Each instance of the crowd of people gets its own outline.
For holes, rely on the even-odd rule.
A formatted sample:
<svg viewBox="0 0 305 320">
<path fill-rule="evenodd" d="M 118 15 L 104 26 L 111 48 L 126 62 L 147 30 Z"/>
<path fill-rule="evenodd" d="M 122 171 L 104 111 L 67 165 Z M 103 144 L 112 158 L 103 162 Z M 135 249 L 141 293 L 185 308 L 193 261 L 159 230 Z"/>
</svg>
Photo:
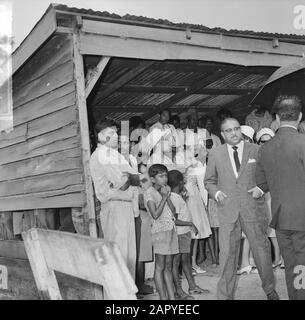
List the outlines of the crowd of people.
<svg viewBox="0 0 305 320">
<path fill-rule="evenodd" d="M 146 123 L 139 117 L 132 117 L 126 125 L 119 127 L 110 120 L 99 121 L 96 125 L 97 147 L 90 158 L 90 168 L 96 196 L 100 203 L 100 221 L 101 233 L 105 240 L 113 241 L 117 243 L 128 268 L 138 287 L 140 295 L 152 293 L 154 288 L 145 284 L 145 264 L 154 261 L 154 284 L 160 299 L 194 299 L 193 294 L 208 294 L 208 290 L 197 285 L 195 275 L 207 272 L 202 263 L 207 259 L 206 247 L 208 246 L 212 269 L 220 265 L 220 278 L 217 288 L 217 299 L 234 299 L 237 275 L 258 272 L 262 282 L 262 287 L 268 299 L 277 301 L 273 268 L 286 268 L 286 278 L 290 299 L 297 296 L 291 287 L 292 275 L 287 276 L 287 269 L 292 272 L 291 252 L 286 248 L 289 236 L 303 239 L 305 233 L 294 235 L 281 232 L 281 241 L 277 242 L 278 224 L 273 216 L 281 214 L 273 202 L 283 181 L 278 181 L 277 186 L 269 182 L 270 174 L 266 171 L 263 152 L 281 133 L 288 121 L 294 121 L 290 127 L 296 127 L 296 132 L 302 116 L 301 103 L 296 97 L 280 97 L 275 106 L 277 127 L 271 119 L 266 127 L 248 124 L 242 126 L 227 108 L 221 109 L 217 114 L 217 120 L 209 116 L 198 117 L 196 112 L 190 112 L 185 120 L 176 115 L 172 116 L 169 110 L 161 110 L 158 122 L 147 128 Z M 183 274 L 188 281 L 188 293 L 182 289 L 181 281 Z M 300 179 L 305 183 L 305 147 L 303 148 L 304 160 Z M 242 257 L 239 262 L 239 249 L 243 236 Z M 294 119 L 297 112 L 297 120 L 289 120 L 289 114 Z M 269 157 L 266 166 L 272 165 Z M 303 214 L 305 220 L 305 204 Z"/>
</svg>

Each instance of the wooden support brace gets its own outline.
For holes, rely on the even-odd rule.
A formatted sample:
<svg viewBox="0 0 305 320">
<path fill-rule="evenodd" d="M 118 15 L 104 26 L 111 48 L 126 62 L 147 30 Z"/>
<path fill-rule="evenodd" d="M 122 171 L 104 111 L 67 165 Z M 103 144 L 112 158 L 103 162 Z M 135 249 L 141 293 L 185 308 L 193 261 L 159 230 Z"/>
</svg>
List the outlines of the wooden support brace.
<svg viewBox="0 0 305 320">
<path fill-rule="evenodd" d="M 95 85 L 102 74 L 108 63 L 110 59 L 110 57 L 106 57 L 106 56 L 101 58 L 97 66 L 92 70 L 88 71 L 88 76 L 87 74 L 85 93 L 86 91 L 86 97 L 87 99 L 90 94 Z"/>
<path fill-rule="evenodd" d="M 93 237 L 97 238 L 97 227 L 95 221 L 95 208 L 93 186 L 90 172 L 89 163 L 91 154 L 90 153 L 90 149 L 89 130 L 87 109 L 85 87 L 84 70 L 83 57 L 80 53 L 79 46 L 79 31 L 75 30 L 73 37 L 73 46 L 75 69 L 76 91 L 76 99 L 79 113 L 80 133 L 81 137 L 82 155 L 83 164 L 84 172 L 84 182 L 86 189 L 86 207 L 85 211 L 88 212 L 89 228 L 89 234 Z"/>
</svg>

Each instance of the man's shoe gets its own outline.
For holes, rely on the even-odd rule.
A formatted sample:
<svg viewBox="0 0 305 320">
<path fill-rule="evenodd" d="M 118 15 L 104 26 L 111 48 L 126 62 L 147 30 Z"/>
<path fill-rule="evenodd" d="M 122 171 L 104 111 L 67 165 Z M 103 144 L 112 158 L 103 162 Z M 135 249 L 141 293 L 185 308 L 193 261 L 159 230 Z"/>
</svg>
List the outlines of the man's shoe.
<svg viewBox="0 0 305 320">
<path fill-rule="evenodd" d="M 279 300 L 279 297 L 276 291 L 274 289 L 272 292 L 267 295 L 267 300 Z"/>
</svg>

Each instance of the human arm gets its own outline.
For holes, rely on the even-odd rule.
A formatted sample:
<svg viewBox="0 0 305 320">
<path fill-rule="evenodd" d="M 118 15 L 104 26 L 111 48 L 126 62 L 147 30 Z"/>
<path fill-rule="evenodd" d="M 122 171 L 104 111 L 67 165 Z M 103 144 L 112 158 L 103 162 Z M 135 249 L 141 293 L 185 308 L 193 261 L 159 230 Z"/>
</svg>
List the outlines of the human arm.
<svg viewBox="0 0 305 320">
<path fill-rule="evenodd" d="M 192 228 L 196 236 L 197 233 L 198 235 L 198 231 L 197 227 L 192 223 L 194 222 L 185 221 L 177 219 L 175 221 L 176 226 L 188 226 Z"/>
<path fill-rule="evenodd" d="M 225 193 L 218 189 L 218 174 L 216 164 L 215 153 L 216 152 L 212 151 L 209 155 L 209 160 L 208 162 L 205 176 L 204 181 L 205 186 L 210 196 L 216 200 L 216 201 L 220 201 L 224 200 L 227 196 Z"/>
<path fill-rule="evenodd" d="M 170 194 L 170 191 L 161 189 L 162 200 L 161 201 L 158 206 L 156 204 L 154 200 L 148 199 L 147 204 L 147 206 L 151 215 L 154 220 L 158 219 L 161 215 L 164 209 L 164 207 Z"/>
<path fill-rule="evenodd" d="M 262 161 L 262 152 L 263 148 L 262 146 L 258 152 L 258 156 L 257 159 L 255 175 L 256 185 L 263 193 L 265 193 L 269 191 L 269 187 L 268 186 L 265 172 Z"/>
</svg>

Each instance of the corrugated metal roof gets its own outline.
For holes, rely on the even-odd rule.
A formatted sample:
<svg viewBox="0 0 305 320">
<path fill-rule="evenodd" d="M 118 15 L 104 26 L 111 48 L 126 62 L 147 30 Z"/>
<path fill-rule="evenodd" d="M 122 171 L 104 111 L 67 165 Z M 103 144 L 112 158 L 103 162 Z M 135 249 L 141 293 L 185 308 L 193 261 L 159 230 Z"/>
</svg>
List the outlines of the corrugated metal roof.
<svg viewBox="0 0 305 320">
<path fill-rule="evenodd" d="M 184 29 L 188 28 L 195 31 L 207 32 L 220 34 L 229 34 L 245 36 L 253 36 L 263 38 L 275 38 L 284 39 L 305 40 L 305 35 L 287 34 L 275 33 L 263 32 L 259 32 L 248 30 L 238 30 L 234 29 L 228 30 L 218 27 L 214 28 L 210 28 L 203 25 L 194 24 L 186 23 L 174 23 L 168 20 L 164 19 L 157 19 L 146 17 L 127 14 L 123 16 L 105 11 L 102 12 L 89 9 L 71 7 L 61 4 L 55 3 L 51 5 L 57 10 L 95 16 L 102 18 L 114 19 L 123 22 L 132 22 L 133 24 L 142 23 L 149 24 L 158 27 L 165 27 L 186 30 Z"/>
<path fill-rule="evenodd" d="M 134 115 L 146 115 L 156 108 L 156 115 L 151 116 L 149 120 L 151 122 L 159 118 L 157 112 L 159 106 L 169 108 L 175 113 L 185 112 L 194 106 L 199 113 L 216 113 L 219 108 L 231 104 L 232 109 L 239 106 L 239 98 L 248 95 L 258 89 L 274 70 L 274 68 L 252 67 L 248 68 L 241 66 L 226 74 L 218 70 L 228 68 L 228 65 L 198 61 L 158 61 L 152 64 L 148 61 L 149 67 L 143 72 L 129 79 L 125 82 L 121 80 L 128 73 L 132 73 L 142 60 L 122 58 L 112 58 L 95 90 L 95 94 L 90 101 L 90 107 L 99 109 L 99 114 L 106 114 L 117 121 L 125 120 Z M 86 70 L 98 63 L 100 57 L 85 57 Z M 192 93 L 192 86 L 202 83 L 202 88 Z M 219 78 L 214 79 L 219 71 Z M 210 83 L 207 79 L 212 79 Z"/>
</svg>

